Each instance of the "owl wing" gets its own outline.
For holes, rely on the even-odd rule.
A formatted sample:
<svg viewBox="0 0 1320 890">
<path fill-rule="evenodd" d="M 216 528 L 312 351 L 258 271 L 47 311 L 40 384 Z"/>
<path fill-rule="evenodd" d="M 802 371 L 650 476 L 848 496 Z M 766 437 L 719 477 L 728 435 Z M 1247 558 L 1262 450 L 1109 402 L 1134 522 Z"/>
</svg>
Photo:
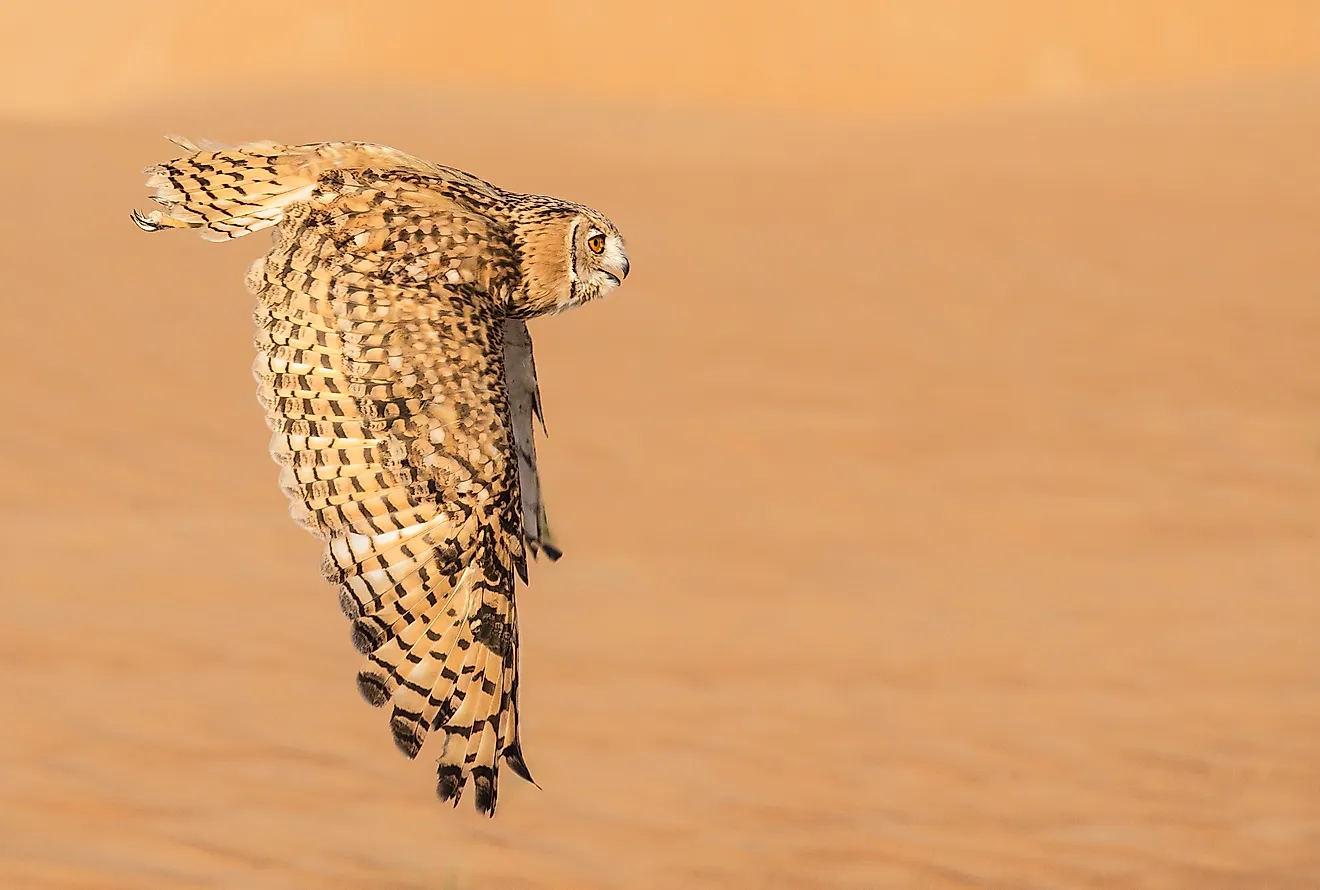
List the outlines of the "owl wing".
<svg viewBox="0 0 1320 890">
<path fill-rule="evenodd" d="M 519 483 L 521 491 L 524 537 L 534 556 L 542 550 L 551 561 L 557 561 L 563 554 L 552 540 L 540 485 L 535 446 L 534 419 L 540 421 L 544 432 L 545 427 L 536 375 L 531 339 L 525 320 L 518 318 L 507 318 L 504 329 L 504 354 L 506 385 L 509 396 L 514 444 L 518 459 Z"/>
<path fill-rule="evenodd" d="M 200 153 L 152 169 L 159 200 L 168 210 L 134 218 L 148 230 L 183 223 L 234 236 L 278 222 L 276 245 L 248 271 L 247 286 L 258 297 L 255 375 L 272 434 L 271 450 L 295 519 L 327 542 L 322 564 L 324 577 L 339 586 L 341 608 L 353 622 L 352 641 L 367 660 L 358 675 L 360 693 L 374 706 L 392 705 L 390 724 L 397 747 L 415 758 L 429 730 L 442 732 L 436 794 L 456 804 L 470 778 L 478 811 L 494 814 L 499 760 L 530 781 L 518 738 L 515 573 L 526 579 L 518 464 L 511 435 L 504 369 L 504 321 L 492 298 L 512 273 L 511 250 L 493 221 L 446 197 L 446 183 L 422 171 L 378 162 L 354 168 L 351 159 L 317 168 L 287 159 L 291 150 L 264 145 Z M 216 208 L 217 195 L 235 196 L 230 207 Z"/>
</svg>

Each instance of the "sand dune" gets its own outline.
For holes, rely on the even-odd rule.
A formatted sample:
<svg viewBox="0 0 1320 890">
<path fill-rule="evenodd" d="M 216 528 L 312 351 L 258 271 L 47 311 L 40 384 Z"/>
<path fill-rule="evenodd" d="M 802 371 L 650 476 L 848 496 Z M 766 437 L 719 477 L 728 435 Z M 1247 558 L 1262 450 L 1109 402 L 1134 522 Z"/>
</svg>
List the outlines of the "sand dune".
<svg viewBox="0 0 1320 890">
<path fill-rule="evenodd" d="M 0 684 L 0 885 L 17 888 L 348 887 L 724 888 L 899 887 L 1312 888 L 1320 884 L 1320 597 L 1320 318 L 1315 257 L 1320 87 L 1300 82 L 1267 92 L 1242 90 L 899 126 L 805 127 L 654 112 L 437 102 L 420 94 L 240 96 L 229 107 L 165 108 L 83 125 L 6 126 L 6 417 Z M 507 781 L 494 822 L 434 803 L 429 762 L 405 763 L 351 683 L 357 663 L 331 590 L 316 577 L 317 545 L 288 522 L 249 375 L 251 323 L 240 274 L 259 245 L 138 234 L 126 214 L 144 200 L 137 170 L 168 152 L 167 130 L 236 138 L 373 138 L 519 187 L 570 196 L 605 209 L 630 236 L 635 274 L 608 303 L 535 325 L 550 431 L 542 460 L 565 560 L 537 567 L 524 597 L 526 752 L 545 790 Z"/>
</svg>

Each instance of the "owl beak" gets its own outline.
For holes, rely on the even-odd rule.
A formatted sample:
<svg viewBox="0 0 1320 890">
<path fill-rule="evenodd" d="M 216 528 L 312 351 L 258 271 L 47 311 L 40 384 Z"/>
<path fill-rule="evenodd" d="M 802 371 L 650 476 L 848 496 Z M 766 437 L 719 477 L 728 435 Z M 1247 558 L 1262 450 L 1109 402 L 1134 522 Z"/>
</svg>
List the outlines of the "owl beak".
<svg viewBox="0 0 1320 890">
<path fill-rule="evenodd" d="M 627 257 L 624 257 L 620 265 L 616 269 L 606 268 L 602 270 L 612 279 L 616 285 L 621 284 L 623 279 L 628 276 L 630 269 L 630 263 Z"/>
<path fill-rule="evenodd" d="M 620 265 L 614 269 L 608 267 L 601 269 L 607 277 L 612 280 L 615 286 L 619 286 L 629 273 L 630 269 L 630 264 L 628 259 L 624 257 Z"/>
</svg>

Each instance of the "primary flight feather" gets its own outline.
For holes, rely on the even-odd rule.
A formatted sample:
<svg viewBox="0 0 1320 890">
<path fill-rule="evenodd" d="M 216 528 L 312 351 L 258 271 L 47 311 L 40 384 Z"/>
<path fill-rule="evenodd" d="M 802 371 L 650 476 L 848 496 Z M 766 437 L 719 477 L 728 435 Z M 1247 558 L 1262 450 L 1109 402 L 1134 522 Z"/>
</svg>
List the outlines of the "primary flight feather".
<svg viewBox="0 0 1320 890">
<path fill-rule="evenodd" d="M 391 706 L 390 727 L 397 746 L 412 759 L 431 729 L 441 735 L 436 794 L 456 804 L 470 780 L 478 811 L 494 815 L 500 760 L 530 782 L 518 735 L 518 636 L 514 578 L 526 579 L 526 550 L 560 556 L 549 534 L 537 473 L 533 420 L 542 414 L 526 318 L 563 310 L 609 294 L 630 271 L 626 247 L 615 225 L 592 208 L 548 197 L 511 193 L 464 172 L 363 142 L 288 146 L 264 142 L 215 149 L 176 139 L 188 155 L 146 169 L 159 210 L 131 215 L 141 229 L 198 228 L 207 240 L 223 240 L 274 227 L 274 245 L 250 267 L 245 283 L 257 299 L 254 376 L 273 436 L 270 448 L 295 520 L 326 542 L 321 572 L 339 587 L 340 607 L 352 621 L 352 643 L 367 658 L 356 680 L 363 697 L 375 707 Z"/>
</svg>

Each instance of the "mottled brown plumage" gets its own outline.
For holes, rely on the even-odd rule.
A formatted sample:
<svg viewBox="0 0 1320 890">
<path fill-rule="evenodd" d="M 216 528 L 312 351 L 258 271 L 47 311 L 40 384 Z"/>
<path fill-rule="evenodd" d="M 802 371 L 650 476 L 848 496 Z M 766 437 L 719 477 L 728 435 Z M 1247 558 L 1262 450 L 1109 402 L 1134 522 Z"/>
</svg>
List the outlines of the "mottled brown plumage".
<svg viewBox="0 0 1320 890">
<path fill-rule="evenodd" d="M 193 226 L 210 240 L 222 240 L 277 226 L 273 247 L 247 273 L 247 287 L 256 297 L 258 395 L 274 434 L 270 446 L 295 520 L 327 542 L 321 572 L 339 587 L 340 607 L 352 621 L 352 642 L 367 659 L 357 678 L 361 694 L 374 706 L 392 705 L 390 725 L 397 746 L 410 758 L 417 756 L 430 729 L 441 732 L 437 794 L 456 803 L 470 779 L 478 810 L 494 814 L 499 760 L 530 781 L 518 735 L 518 665 L 515 575 L 526 581 L 525 544 L 556 559 L 560 552 L 549 539 L 536 465 L 532 419 L 541 409 L 525 318 L 558 311 L 607 294 L 629 272 L 626 250 L 615 226 L 595 210 L 550 198 L 510 193 L 461 171 L 422 161 L 385 147 L 356 143 L 285 146 L 264 142 L 211 150 L 178 139 L 188 156 L 147 169 L 153 197 L 165 209 L 132 216 L 142 230 Z"/>
</svg>

